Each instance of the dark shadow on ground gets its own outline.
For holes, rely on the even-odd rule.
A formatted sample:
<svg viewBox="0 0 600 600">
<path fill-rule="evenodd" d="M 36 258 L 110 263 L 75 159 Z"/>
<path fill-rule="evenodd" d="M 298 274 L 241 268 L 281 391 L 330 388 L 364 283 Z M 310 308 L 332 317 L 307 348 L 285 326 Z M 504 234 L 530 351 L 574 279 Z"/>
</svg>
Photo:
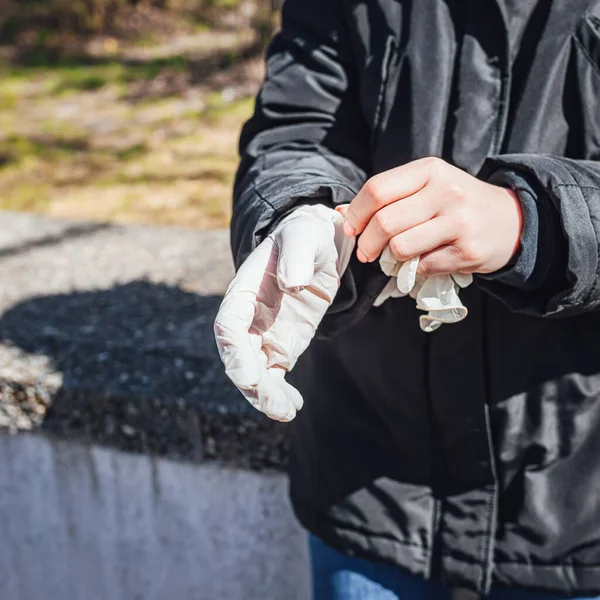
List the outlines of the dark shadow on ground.
<svg viewBox="0 0 600 600">
<path fill-rule="evenodd" d="M 86 236 L 112 227 L 112 225 L 107 223 L 86 223 L 84 224 L 71 226 L 57 234 L 53 235 L 49 235 L 39 239 L 29 240 L 19 244 L 10 247 L 0 248 L 0 259 L 9 257 L 21 254 L 33 249 L 57 245 L 68 240 Z"/>
<path fill-rule="evenodd" d="M 17 347 L 29 355 L 46 355 L 63 377 L 62 388 L 52 394 L 42 429 L 61 436 L 106 444 L 129 450 L 153 453 L 196 461 L 209 459 L 247 467 L 280 467 L 285 453 L 285 432 L 249 406 L 226 378 L 215 347 L 212 326 L 221 298 L 215 295 L 202 296 L 171 286 L 143 281 L 135 281 L 106 290 L 70 293 L 29 299 L 7 311 L 0 319 L 0 341 Z M 25 405 L 35 401 L 36 394 L 43 395 L 43 378 L 16 387 L 8 381 L 1 382 L 20 410 L 32 410 Z"/>
</svg>

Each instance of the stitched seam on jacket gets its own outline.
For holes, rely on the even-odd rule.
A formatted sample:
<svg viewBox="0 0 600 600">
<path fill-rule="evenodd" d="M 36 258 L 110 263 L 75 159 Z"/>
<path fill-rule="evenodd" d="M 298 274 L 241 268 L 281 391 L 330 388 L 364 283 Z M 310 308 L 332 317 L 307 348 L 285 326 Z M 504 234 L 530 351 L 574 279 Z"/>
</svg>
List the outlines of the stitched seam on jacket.
<svg viewBox="0 0 600 600">
<path fill-rule="evenodd" d="M 497 566 L 508 565 L 514 565 L 530 567 L 540 569 L 548 569 L 567 568 L 572 570 L 589 569 L 594 569 L 592 570 L 600 569 L 600 564 L 588 565 L 581 565 L 570 563 L 571 564 L 557 563 L 542 563 L 530 562 L 508 561 L 495 562 Z"/>
<path fill-rule="evenodd" d="M 434 497 L 433 500 L 433 504 L 432 517 L 430 523 L 430 531 L 428 536 L 427 536 L 429 547 L 427 559 L 427 572 L 428 576 L 431 576 L 432 567 L 435 548 L 434 549 L 436 536 L 442 513 L 441 508 L 441 500 Z"/>
<path fill-rule="evenodd" d="M 585 304 L 592 296 L 598 286 L 598 265 L 593 275 L 593 279 L 592 284 L 588 292 L 581 300 L 581 305 Z M 596 248 L 598 248 L 599 244 L 598 235 L 593 225 L 593 220 L 591 210 L 587 201 L 582 192 L 581 197 L 583 202 L 587 210 L 590 224 L 592 230 L 594 235 Z M 585 188 L 582 186 L 575 186 L 580 190 Z"/>
<path fill-rule="evenodd" d="M 600 188 L 599 187 L 589 186 L 583 186 L 576 184 L 557 184 L 557 187 L 574 187 L 574 188 L 590 190 L 600 192 Z"/>
<path fill-rule="evenodd" d="M 584 305 L 594 292 L 599 285 L 597 269 L 593 275 L 593 279 L 591 287 L 587 294 L 586 294 L 574 305 L 579 306 Z M 587 210 L 591 229 L 592 229 L 594 236 L 597 249 L 600 243 L 597 232 L 592 223 L 593 221 L 591 211 L 586 198 L 581 193 L 581 198 Z M 557 184 L 556 187 L 561 188 L 576 188 L 579 190 L 587 189 L 600 192 L 600 189 L 593 186 L 583 186 L 576 184 Z"/>
<path fill-rule="evenodd" d="M 600 564 L 590 565 L 584 565 L 557 563 L 541 563 L 522 561 L 495 561 L 495 567 L 508 566 L 516 566 L 529 567 L 539 569 L 553 569 L 553 570 L 565 568 L 572 570 L 586 570 L 584 569 L 595 570 L 600 569 Z M 442 553 L 442 556 L 458 563 L 480 565 L 481 563 L 477 561 L 474 561 L 465 557 L 461 558 L 457 558 L 453 555 L 448 553 Z"/>
<path fill-rule="evenodd" d="M 251 182 L 251 191 L 256 195 L 264 202 L 274 211 L 276 212 L 275 208 L 268 199 L 263 196 L 259 191 L 257 186 L 257 182 L 259 175 L 259 173 L 265 170 L 266 156 L 264 154 L 259 157 L 260 163 L 260 169 L 253 174 Z"/>
<path fill-rule="evenodd" d="M 364 531 L 358 528 L 353 527 L 346 524 L 342 524 L 335 520 L 328 518 L 334 522 L 336 528 L 342 529 L 370 539 L 377 539 L 384 540 L 388 542 L 406 547 L 419 549 L 425 553 L 429 553 L 430 549 L 421 544 L 412 542 L 408 542 L 384 535 Z"/>
<path fill-rule="evenodd" d="M 588 22 L 593 24 L 592 28 L 596 30 L 599 35 L 600 33 L 600 18 L 599 18 L 593 14 L 589 13 L 585 17 L 587 21 Z"/>
<path fill-rule="evenodd" d="M 254 182 L 253 186 L 253 190 L 260 199 L 270 206 L 273 211 L 280 212 L 280 209 L 276 208 L 273 203 L 276 200 L 292 195 L 297 192 L 306 188 L 307 184 L 305 183 L 291 186 L 275 196 L 270 200 L 263 195 Z M 323 186 L 334 186 L 343 188 L 355 195 L 358 193 L 344 183 L 327 180 L 320 181 L 322 182 L 317 181 L 308 188 L 313 190 L 318 187 Z M 320 176 L 318 173 L 306 173 L 315 176 Z"/>
<path fill-rule="evenodd" d="M 296 498 L 295 503 L 302 506 L 303 509 L 314 515 L 316 515 L 332 523 L 337 528 L 355 533 L 356 534 L 371 539 L 376 538 L 391 543 L 412 548 L 416 548 L 426 553 L 431 552 L 431 549 L 422 544 L 411 542 L 406 542 L 393 537 L 389 535 L 383 535 L 362 530 L 359 528 L 342 522 L 337 519 L 311 507 L 306 503 Z"/>
<path fill-rule="evenodd" d="M 256 184 L 256 180 L 253 183 L 252 191 L 275 212 L 277 212 L 277 211 L 274 205 L 265 197 L 260 193 Z"/>
<path fill-rule="evenodd" d="M 496 508 L 497 498 L 496 489 L 489 490 L 489 498 L 487 503 L 485 512 L 487 523 L 487 534 L 484 538 L 484 544 L 485 552 L 482 564 L 482 570 L 479 587 L 482 589 L 488 589 L 493 570 L 494 563 L 493 548 L 493 542 L 495 542 Z M 488 439 L 488 445 L 490 445 L 490 453 L 492 453 L 491 443 L 491 439 Z M 491 460 L 495 460 L 492 455 Z M 494 472 L 494 479 L 496 477 Z"/>
<path fill-rule="evenodd" d="M 487 569 L 489 549 L 492 535 L 493 536 L 491 519 L 493 502 L 493 497 L 488 497 L 484 511 L 484 517 L 486 524 L 486 532 L 481 536 L 477 551 L 478 559 L 472 563 L 481 566 L 477 587 L 480 589 L 484 589 L 487 578 Z M 453 560 L 458 560 L 448 553 L 447 553 L 444 555 Z"/>
<path fill-rule="evenodd" d="M 586 57 L 589 64 L 595 70 L 598 75 L 600 75 L 600 65 L 597 64 L 592 56 L 589 52 L 585 45 L 579 39 L 575 33 L 573 38 L 576 44 Z"/>
<path fill-rule="evenodd" d="M 506 51 L 504 54 L 505 64 L 499 64 L 498 70 L 500 74 L 500 92 L 497 102 L 497 111 L 491 147 L 492 154 L 496 154 L 500 152 L 504 143 L 504 139 L 508 122 L 508 117 L 511 88 L 512 82 L 511 75 L 510 60 L 508 56 L 510 44 L 508 38 L 508 34 L 505 27 L 504 32 L 504 38 L 506 46 Z"/>
</svg>

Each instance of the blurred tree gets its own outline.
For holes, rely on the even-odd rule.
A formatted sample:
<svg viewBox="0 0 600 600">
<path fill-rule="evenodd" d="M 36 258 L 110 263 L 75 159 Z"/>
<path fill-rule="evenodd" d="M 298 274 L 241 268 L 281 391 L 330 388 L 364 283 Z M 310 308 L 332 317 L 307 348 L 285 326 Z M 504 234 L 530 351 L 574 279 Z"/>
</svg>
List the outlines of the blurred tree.
<svg viewBox="0 0 600 600">
<path fill-rule="evenodd" d="M 21 32 L 27 32 L 29 40 L 36 39 L 39 43 L 41 38 L 72 34 L 100 34 L 113 32 L 121 17 L 127 18 L 133 8 L 141 12 L 153 10 L 167 11 L 172 14 L 190 17 L 213 26 L 218 26 L 223 16 L 254 2 L 255 6 L 251 23 L 257 34 L 257 44 L 262 47 L 271 37 L 277 25 L 277 16 L 284 0 L 0 0 L 0 43 L 15 41 Z"/>
<path fill-rule="evenodd" d="M 261 48 L 266 46 L 272 37 L 277 27 L 277 19 L 283 0 L 256 0 L 256 9 L 253 21 L 253 26 L 257 35 L 257 43 Z"/>
</svg>

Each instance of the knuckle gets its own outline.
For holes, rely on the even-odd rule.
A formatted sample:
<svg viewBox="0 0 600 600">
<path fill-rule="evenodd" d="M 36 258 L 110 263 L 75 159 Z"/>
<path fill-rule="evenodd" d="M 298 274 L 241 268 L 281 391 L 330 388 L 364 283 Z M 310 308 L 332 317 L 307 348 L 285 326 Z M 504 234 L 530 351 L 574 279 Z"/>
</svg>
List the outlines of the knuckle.
<svg viewBox="0 0 600 600">
<path fill-rule="evenodd" d="M 390 240 L 390 249 L 392 253 L 398 260 L 403 261 L 411 257 L 407 242 L 402 237 L 398 237 Z"/>
<path fill-rule="evenodd" d="M 465 199 L 465 195 L 463 187 L 459 183 L 453 182 L 447 187 L 446 192 L 446 196 L 448 200 L 454 203 L 462 203 Z"/>
<path fill-rule="evenodd" d="M 438 157 L 431 156 L 424 159 L 424 160 L 429 171 L 431 177 L 435 177 L 442 171 L 446 164 L 444 160 Z"/>
<path fill-rule="evenodd" d="M 384 180 L 380 177 L 375 176 L 369 179 L 365 185 L 365 189 L 371 201 L 377 209 L 385 205 L 384 197 L 385 193 L 385 184 Z"/>
<path fill-rule="evenodd" d="M 475 265 L 480 264 L 483 260 L 483 255 L 481 251 L 480 247 L 472 242 L 465 242 L 457 251 L 461 257 L 467 264 L 471 265 Z"/>
<path fill-rule="evenodd" d="M 420 275 L 424 277 L 428 277 L 435 274 L 435 268 L 433 262 L 430 260 L 420 260 L 419 267 L 418 271 Z"/>
<path fill-rule="evenodd" d="M 393 228 L 393 222 L 391 217 L 386 211 L 380 210 L 374 217 L 375 223 L 377 227 L 384 235 L 388 236 L 392 234 Z"/>
<path fill-rule="evenodd" d="M 463 206 L 459 206 L 454 208 L 452 219 L 452 225 L 456 233 L 459 237 L 463 236 L 469 231 L 470 227 L 470 221 L 468 213 Z"/>
</svg>

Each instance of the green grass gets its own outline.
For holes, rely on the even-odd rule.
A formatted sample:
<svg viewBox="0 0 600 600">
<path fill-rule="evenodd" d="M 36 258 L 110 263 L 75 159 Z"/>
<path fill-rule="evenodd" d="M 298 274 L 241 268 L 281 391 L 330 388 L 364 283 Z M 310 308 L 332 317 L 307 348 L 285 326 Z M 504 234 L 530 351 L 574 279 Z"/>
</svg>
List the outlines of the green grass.
<svg viewBox="0 0 600 600">
<path fill-rule="evenodd" d="M 176 55 L 171 57 L 156 59 L 147 62 L 129 63 L 114 60 L 93 64 L 86 64 L 79 61 L 66 61 L 51 65 L 15 66 L 0 63 L 0 108 L 12 108 L 25 93 L 26 88 L 37 82 L 36 95 L 51 96 L 63 96 L 74 92 L 94 91 L 111 84 L 122 87 L 137 81 L 154 79 L 162 69 L 167 68 L 177 72 L 185 72 L 188 66 L 186 56 Z"/>
<path fill-rule="evenodd" d="M 55 95 L 61 95 L 66 92 L 75 91 L 93 91 L 102 88 L 108 82 L 104 78 L 98 75 L 90 75 L 68 81 L 62 81 L 56 85 L 52 93 Z"/>
<path fill-rule="evenodd" d="M 146 144 L 142 143 L 137 143 L 116 153 L 116 156 L 119 160 L 124 161 L 130 160 L 143 155 L 147 149 Z"/>
<path fill-rule="evenodd" d="M 210 7 L 224 9 L 232 9 L 236 8 L 240 4 L 240 0 L 207 0 L 206 4 Z"/>
<path fill-rule="evenodd" d="M 86 150 L 88 145 L 86 137 L 55 136 L 42 134 L 30 137 L 12 134 L 0 140 L 0 157 L 4 158 L 3 162 L 6 164 L 21 162 L 30 157 L 38 157 L 48 160 L 54 160 L 63 158 Z"/>
<path fill-rule="evenodd" d="M 254 105 L 254 98 L 244 98 L 238 99 L 228 102 L 224 101 L 221 92 L 216 92 L 210 94 L 207 100 L 207 105 L 205 109 L 198 114 L 207 124 L 216 123 L 221 119 L 228 116 L 243 119 L 247 118 L 252 112 Z"/>
</svg>

